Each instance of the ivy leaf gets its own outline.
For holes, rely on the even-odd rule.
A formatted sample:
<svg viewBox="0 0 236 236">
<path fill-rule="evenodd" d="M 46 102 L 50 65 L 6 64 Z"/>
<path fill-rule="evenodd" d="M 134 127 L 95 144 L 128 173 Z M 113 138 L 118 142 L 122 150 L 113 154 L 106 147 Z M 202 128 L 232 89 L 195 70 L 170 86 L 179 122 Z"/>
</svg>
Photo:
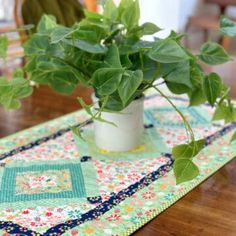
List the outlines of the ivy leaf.
<svg viewBox="0 0 236 236">
<path fill-rule="evenodd" d="M 147 22 L 141 25 L 142 31 L 142 35 L 151 35 L 160 31 L 162 29 L 160 28 L 154 24 L 150 22 Z"/>
<path fill-rule="evenodd" d="M 118 17 L 118 9 L 114 3 L 113 0 L 106 0 L 104 7 L 104 11 L 103 14 L 105 17 L 114 21 L 116 21 Z"/>
<path fill-rule="evenodd" d="M 192 106 L 197 106 L 204 103 L 206 100 L 206 98 L 205 93 L 204 93 L 202 88 L 197 88 L 192 91 L 188 93 L 189 98 L 190 100 L 189 105 Z"/>
<path fill-rule="evenodd" d="M 170 91 L 175 94 L 182 94 L 190 92 L 192 89 L 192 85 L 189 73 L 189 62 L 187 61 L 182 61 L 184 62 L 174 63 L 160 63 L 160 77 L 164 78 L 167 86 Z M 182 71 L 180 74 L 176 73 L 178 71 Z M 182 82 L 187 83 L 189 84 L 187 85 L 182 83 Z M 182 66 L 182 65 L 184 65 L 183 69 Z M 188 65 L 187 66 L 187 67 L 184 66 Z M 185 79 L 186 81 L 183 80 Z"/>
<path fill-rule="evenodd" d="M 179 184 L 183 183 L 184 182 L 192 180 L 199 175 L 199 170 L 197 166 L 193 163 L 191 159 L 176 159 L 174 163 L 174 172 L 176 179 L 176 183 Z"/>
<path fill-rule="evenodd" d="M 101 40 L 104 40 L 105 42 L 105 39 L 109 33 L 110 29 L 108 24 L 107 21 L 103 20 L 99 21 L 101 20 L 95 20 L 89 21 L 87 18 L 86 20 L 82 20 L 79 24 L 74 26 L 74 32 L 71 38 L 78 39 L 94 44 L 100 44 Z M 96 23 L 93 22 L 95 21 Z"/>
<path fill-rule="evenodd" d="M 98 42 L 98 36 L 96 32 L 93 28 L 93 27 L 89 26 L 91 27 L 84 27 L 84 30 L 83 27 L 80 27 L 80 29 L 74 32 L 72 38 L 77 38 L 81 40 L 86 41 L 90 43 L 95 44 Z"/>
<path fill-rule="evenodd" d="M 104 18 L 104 16 L 98 13 L 89 11 L 85 9 L 84 8 L 84 13 L 87 19 L 91 20 L 100 21 Z"/>
<path fill-rule="evenodd" d="M 155 46 L 155 42 L 152 42 L 141 40 L 137 42 L 133 45 L 133 49 L 138 51 L 147 49 L 151 49 L 153 46 L 154 44 Z"/>
<path fill-rule="evenodd" d="M 128 8 L 131 8 L 132 2 L 133 1 L 127 0 L 121 0 L 119 5 L 118 8 L 119 15 L 119 19 L 120 21 L 123 14 L 126 9 L 126 8 L 130 7 Z"/>
<path fill-rule="evenodd" d="M 73 92 L 81 78 L 83 78 L 79 71 L 70 66 L 64 62 L 54 59 L 47 61 L 41 61 L 37 62 L 36 67 L 32 73 L 31 74 L 31 80 L 32 80 L 40 84 L 47 84 L 51 86 L 56 92 L 69 94 Z"/>
<path fill-rule="evenodd" d="M 77 40 L 68 39 L 64 39 L 63 42 L 68 45 L 78 48 L 83 51 L 85 51 L 94 54 L 105 54 L 107 52 L 107 48 L 106 47 L 99 44 L 92 44 L 88 42 L 82 40 L 76 39 Z"/>
<path fill-rule="evenodd" d="M 70 128 L 72 132 L 75 136 L 76 137 L 77 137 L 85 141 L 82 135 L 82 132 L 80 128 L 75 126 L 70 126 Z"/>
<path fill-rule="evenodd" d="M 188 55 L 185 52 L 178 43 L 171 39 L 162 39 L 158 41 L 157 41 L 152 48 L 149 53 L 148 56 L 152 59 L 158 62 L 165 63 L 175 63 L 184 61 L 189 59 Z"/>
<path fill-rule="evenodd" d="M 160 64 L 157 62 L 153 60 L 151 60 L 146 54 L 144 55 L 143 56 L 143 79 L 148 82 L 151 82 L 155 80 L 159 77 L 160 77 Z"/>
<path fill-rule="evenodd" d="M 174 173 L 176 177 L 176 181 L 178 185 L 179 184 L 194 179 L 199 174 L 199 170 L 197 166 L 193 163 L 192 158 L 195 156 L 204 148 L 205 144 L 205 139 L 200 139 L 202 140 L 192 141 L 191 143 L 187 144 L 182 144 L 174 147 L 172 151 L 172 154 L 175 159 L 174 164 Z"/>
<path fill-rule="evenodd" d="M 190 77 L 190 70 L 189 61 L 184 61 L 177 64 L 175 63 L 173 68 L 170 73 L 168 73 L 164 78 L 166 82 L 184 85 L 190 88 L 192 88 L 192 85 Z M 163 71 L 163 67 L 168 67 L 169 69 L 169 64 L 162 64 L 161 66 Z"/>
<path fill-rule="evenodd" d="M 233 21 L 232 21 L 228 18 L 224 16 L 222 16 L 220 20 L 220 29 L 221 33 L 227 36 L 231 36 L 230 37 L 236 36 L 236 23 Z"/>
<path fill-rule="evenodd" d="M 77 98 L 79 102 L 83 109 L 85 109 L 86 112 L 91 116 L 93 116 L 92 107 L 94 105 L 88 105 L 84 102 L 83 98 L 79 97 Z"/>
<path fill-rule="evenodd" d="M 192 106 L 196 106 L 202 104 L 207 101 L 203 88 L 203 83 L 205 75 L 204 74 L 201 68 L 197 65 L 193 66 L 191 66 L 190 75 L 193 86 L 193 90 L 188 92 L 188 95 L 190 100 L 189 105 Z"/>
<path fill-rule="evenodd" d="M 235 108 L 231 105 L 224 103 L 226 102 L 222 102 L 217 105 L 219 106 L 217 106 L 212 119 L 214 121 L 219 120 L 223 120 L 226 122 L 224 123 L 229 123 L 235 121 L 236 117 L 236 108 Z"/>
<path fill-rule="evenodd" d="M 195 64 L 190 63 L 191 66 L 190 73 L 192 83 L 197 89 L 197 87 L 200 88 L 203 83 L 203 81 L 205 74 L 200 66 L 201 65 Z"/>
<path fill-rule="evenodd" d="M 6 59 L 7 54 L 8 42 L 8 37 L 4 35 L 2 36 L 0 36 L 0 58 Z"/>
<path fill-rule="evenodd" d="M 200 53 L 199 58 L 204 62 L 207 64 L 214 65 L 222 64 L 229 61 L 230 59 L 229 55 L 227 53 L 224 49 L 223 47 L 216 43 L 212 42 L 208 42 L 204 44 L 203 44 L 201 48 L 200 49 Z"/>
<path fill-rule="evenodd" d="M 199 140 L 190 142 L 192 143 L 187 144 L 183 144 L 175 146 L 172 150 L 172 154 L 175 159 L 181 159 L 188 158 L 190 159 L 197 155 L 203 148 L 205 144 L 205 140 L 203 139 Z"/>
<path fill-rule="evenodd" d="M 29 81 L 24 79 L 25 78 L 13 78 L 12 80 L 8 80 L 5 78 L 1 77 L 0 80 L 0 104 L 8 110 L 17 109 L 21 107 L 20 99 L 30 96 L 32 93 L 32 88 L 29 83 Z"/>
<path fill-rule="evenodd" d="M 65 58 L 65 50 L 64 50 L 66 46 L 63 47 L 59 44 L 51 44 L 48 35 L 44 35 L 36 33 L 32 36 L 24 43 L 23 48 L 28 60 L 26 61 L 30 61 L 34 60 L 39 59 L 39 61 L 45 60 L 47 61 L 51 59 L 49 58 L 56 57 L 63 59 Z"/>
<path fill-rule="evenodd" d="M 26 41 L 23 46 L 25 54 L 28 56 L 45 55 L 47 53 L 47 49 L 50 45 L 49 44 L 49 39 L 48 37 L 44 35 L 35 34 Z"/>
<path fill-rule="evenodd" d="M 142 26 L 137 26 L 133 28 L 132 29 L 132 30 L 128 33 L 132 35 L 133 34 L 138 35 L 136 36 L 141 37 L 145 35 L 153 35 L 153 34 L 158 32 L 162 29 L 160 28 L 154 24 L 149 22 L 147 22 L 141 25 Z"/>
<path fill-rule="evenodd" d="M 118 92 L 122 101 L 124 106 L 126 106 L 129 100 L 136 91 L 142 82 L 143 78 L 143 74 L 141 70 L 136 70 L 138 71 L 125 71 L 118 88 Z"/>
<path fill-rule="evenodd" d="M 204 77 L 203 87 L 204 91 L 206 97 L 208 102 L 209 102 L 211 106 L 214 106 L 215 103 L 217 98 L 221 95 L 222 85 L 222 81 L 220 77 L 216 73 L 212 73 L 207 76 Z"/>
<path fill-rule="evenodd" d="M 10 97 L 5 98 L 7 97 L 2 97 L 0 102 L 6 110 L 15 110 L 20 108 L 21 106 L 21 104 L 19 100 L 15 99 L 14 98 L 9 96 Z"/>
<path fill-rule="evenodd" d="M 141 50 L 142 46 L 135 44 L 138 43 L 138 38 L 136 37 L 128 37 L 128 38 L 123 39 L 119 46 L 119 49 L 120 55 L 127 55 L 127 54 L 129 55 L 137 53 Z"/>
<path fill-rule="evenodd" d="M 37 32 L 41 34 L 47 33 L 51 30 L 58 26 L 56 22 L 56 18 L 54 16 L 50 15 L 43 15 L 41 19 L 38 24 L 37 28 Z"/>
<path fill-rule="evenodd" d="M 109 95 L 113 93 L 114 91 L 118 89 L 118 86 L 120 82 L 124 71 L 123 69 L 111 68 L 103 68 L 99 69 L 94 73 L 92 78 L 93 84 L 94 87 L 99 96 L 108 95 Z"/>
<path fill-rule="evenodd" d="M 122 7 L 121 23 L 129 30 L 130 30 L 134 27 L 138 25 L 140 16 L 140 9 L 138 0 L 134 0 L 134 1 L 122 1 L 120 4 L 121 9 Z M 128 3 L 126 6 L 123 4 L 127 3 L 128 2 Z"/>
<path fill-rule="evenodd" d="M 14 70 L 12 75 L 14 79 L 20 78 L 24 78 L 24 70 L 22 68 L 18 68 Z"/>
<path fill-rule="evenodd" d="M 120 59 L 119 51 L 117 46 L 113 44 L 113 45 L 110 46 L 107 53 L 105 58 L 105 62 L 111 66 L 111 67 L 116 68 L 122 68 L 121 64 Z"/>
<path fill-rule="evenodd" d="M 235 132 L 232 137 L 230 141 L 231 143 L 235 141 L 236 139 L 236 132 Z"/>
<path fill-rule="evenodd" d="M 189 92 L 192 90 L 189 87 L 182 84 L 170 82 L 166 81 L 166 84 L 168 88 L 172 93 L 177 94 L 184 94 Z"/>
<path fill-rule="evenodd" d="M 69 36 L 74 32 L 75 32 L 75 30 L 71 28 L 63 27 L 65 26 L 61 26 L 57 28 L 52 31 L 50 35 L 51 39 L 51 43 L 54 44 L 58 43 Z"/>
<path fill-rule="evenodd" d="M 179 44 L 180 42 L 183 38 L 184 38 L 185 34 L 179 34 L 172 30 L 171 31 L 171 32 L 169 36 L 167 37 L 170 38 L 178 42 Z"/>
<path fill-rule="evenodd" d="M 117 91 L 113 93 L 114 94 L 109 95 L 109 99 L 108 99 L 106 104 L 105 105 L 105 109 L 103 110 L 112 111 L 120 111 L 124 109 L 124 107 L 120 97 Z"/>
<path fill-rule="evenodd" d="M 134 68 L 136 68 L 142 70 L 143 74 L 143 78 L 144 82 L 151 83 L 158 78 L 161 77 L 160 72 L 160 63 L 157 62 L 153 60 L 148 57 L 147 53 L 142 53 L 138 54 L 130 55 L 130 58 L 131 64 L 129 65 L 131 69 Z M 128 68 L 127 65 L 126 68 Z M 141 57 L 141 61 L 140 59 Z"/>
<path fill-rule="evenodd" d="M 133 64 L 132 63 L 130 59 L 128 54 L 124 54 L 126 55 L 122 55 L 120 58 L 122 67 L 130 68 Z"/>
</svg>

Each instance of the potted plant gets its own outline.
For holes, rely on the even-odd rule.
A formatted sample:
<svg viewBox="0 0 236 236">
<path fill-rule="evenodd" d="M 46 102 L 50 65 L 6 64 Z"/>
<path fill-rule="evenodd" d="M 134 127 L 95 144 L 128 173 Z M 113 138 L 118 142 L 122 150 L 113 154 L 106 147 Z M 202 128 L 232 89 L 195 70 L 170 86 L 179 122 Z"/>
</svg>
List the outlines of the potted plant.
<svg viewBox="0 0 236 236">
<path fill-rule="evenodd" d="M 113 151 L 126 151 L 138 145 L 142 133 L 143 125 L 142 117 L 144 92 L 151 88 L 165 98 L 181 117 L 190 141 L 174 147 L 172 153 L 175 159 L 174 166 L 174 172 L 178 183 L 190 180 L 197 176 L 199 172 L 198 167 L 193 163 L 193 159 L 205 145 L 205 140 L 196 140 L 190 125 L 183 114 L 168 97 L 159 85 L 164 83 L 171 92 L 178 95 L 187 94 L 190 106 L 197 106 L 206 102 L 216 108 L 213 120 L 224 119 L 226 123 L 236 120 L 236 110 L 229 98 L 229 89 L 216 73 L 205 74 L 199 65 L 199 61 L 212 65 L 224 63 L 232 59 L 221 46 L 213 42 L 207 42 L 203 44 L 198 55 L 195 55 L 181 44 L 181 40 L 184 36 L 172 31 L 168 37 L 164 39 L 156 38 L 152 41 L 141 40 L 144 35 L 152 35 L 162 29 L 150 22 L 139 25 L 140 10 L 138 0 L 122 0 L 118 7 L 110 0 L 106 0 L 103 14 L 93 13 L 85 11 L 85 18 L 80 22 L 69 28 L 57 24 L 55 18 L 45 15 L 37 26 L 37 33 L 33 34 L 24 45 L 24 49 L 27 60 L 27 64 L 22 71 L 17 71 L 14 75 L 14 79 L 10 81 L 0 78 L 0 102 L 6 109 L 19 108 L 20 104 L 20 99 L 31 94 L 32 90 L 31 82 L 38 84 L 46 84 L 57 92 L 70 94 L 80 83 L 94 88 L 94 110 L 91 105 L 86 105 L 82 99 L 78 98 L 81 104 L 95 121 L 96 136 L 95 140 L 100 147 L 109 149 Z M 226 34 L 235 35 L 235 24 L 227 19 L 222 17 L 222 32 Z M 1 41 L 2 47 L 0 52 L 3 56 L 8 40 L 2 36 Z M 80 135 L 80 128 L 71 127 L 74 133 Z M 23 78 L 26 72 L 28 78 Z"/>
</svg>

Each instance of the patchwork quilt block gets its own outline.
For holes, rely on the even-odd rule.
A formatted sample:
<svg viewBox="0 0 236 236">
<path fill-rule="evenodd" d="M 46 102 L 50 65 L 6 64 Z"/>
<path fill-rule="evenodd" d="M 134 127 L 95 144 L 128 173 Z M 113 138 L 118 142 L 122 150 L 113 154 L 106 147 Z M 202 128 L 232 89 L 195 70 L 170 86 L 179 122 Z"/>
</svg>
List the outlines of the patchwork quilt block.
<svg viewBox="0 0 236 236">
<path fill-rule="evenodd" d="M 187 141 L 186 133 L 179 116 L 162 97 L 151 95 L 145 99 L 144 125 L 145 131 L 141 145 L 134 150 L 122 153 L 110 153 L 105 150 L 99 150 L 93 142 L 93 123 L 89 122 L 83 129 L 83 135 L 86 142 L 74 136 L 68 127 L 72 125 L 78 125 L 89 117 L 84 111 L 76 112 L 10 136 L 0 140 L 0 235 L 7 235 L 79 235 L 129 235 L 164 210 L 229 161 L 236 155 L 236 143 L 229 144 L 230 137 L 236 128 L 236 123 L 225 125 L 220 122 L 211 122 L 212 109 L 208 106 L 186 108 L 186 100 L 173 98 L 175 103 L 188 119 L 195 133 L 197 138 L 205 138 L 207 147 L 193 160 L 200 168 L 200 174 L 196 179 L 180 185 L 176 185 L 172 169 L 173 161 L 171 154 L 171 148 L 175 145 Z"/>
</svg>

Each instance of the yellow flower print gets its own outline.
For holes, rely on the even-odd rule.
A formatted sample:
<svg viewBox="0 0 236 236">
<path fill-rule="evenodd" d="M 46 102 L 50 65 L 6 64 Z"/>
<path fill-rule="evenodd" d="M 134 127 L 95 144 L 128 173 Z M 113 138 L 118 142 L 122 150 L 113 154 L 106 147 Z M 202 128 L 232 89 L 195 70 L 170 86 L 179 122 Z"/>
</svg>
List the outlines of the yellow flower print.
<svg viewBox="0 0 236 236">
<path fill-rule="evenodd" d="M 109 151 L 102 149 L 99 150 L 101 154 L 105 154 L 104 155 L 109 153 Z"/>
<path fill-rule="evenodd" d="M 90 234 L 94 233 L 94 229 L 90 227 L 86 227 L 84 230 L 84 231 L 86 234 Z"/>
<path fill-rule="evenodd" d="M 76 158 L 80 158 L 81 154 L 80 156 L 80 153 L 75 153 L 74 156 Z"/>
<path fill-rule="evenodd" d="M 9 164 L 13 161 L 9 159 L 5 160 L 6 165 L 7 164 Z"/>
<path fill-rule="evenodd" d="M 108 185 L 109 190 L 114 190 L 115 186 L 114 188 L 114 185 Z"/>
<path fill-rule="evenodd" d="M 13 216 L 9 216 L 5 218 L 9 221 L 11 221 L 16 217 L 12 215 Z"/>
<path fill-rule="evenodd" d="M 127 212 L 131 212 L 135 209 L 133 207 L 127 206 L 125 208 L 126 213 Z"/>
<path fill-rule="evenodd" d="M 132 152 L 143 152 L 145 150 L 145 146 L 143 145 L 141 145 L 136 148 L 137 149 L 132 150 Z"/>
<path fill-rule="evenodd" d="M 40 236 L 40 234 L 38 233 L 33 233 L 33 236 Z"/>
<path fill-rule="evenodd" d="M 125 176 L 123 174 L 119 174 L 115 176 L 119 179 L 124 179 Z"/>
<path fill-rule="evenodd" d="M 161 184 L 160 183 L 159 188 L 163 190 L 167 188 L 167 186 L 163 184 Z"/>
</svg>

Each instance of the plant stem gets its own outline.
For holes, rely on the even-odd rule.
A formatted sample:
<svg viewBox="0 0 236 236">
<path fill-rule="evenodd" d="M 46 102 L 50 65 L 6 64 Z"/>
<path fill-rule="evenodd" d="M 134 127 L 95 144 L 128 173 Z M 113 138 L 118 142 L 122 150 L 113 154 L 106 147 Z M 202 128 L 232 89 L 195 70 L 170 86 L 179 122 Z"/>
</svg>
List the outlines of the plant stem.
<svg viewBox="0 0 236 236">
<path fill-rule="evenodd" d="M 139 58 L 141 63 L 141 67 L 142 71 L 144 71 L 144 67 L 143 56 L 143 51 L 140 51 L 139 54 Z"/>
<path fill-rule="evenodd" d="M 163 97 L 167 100 L 176 111 L 181 117 L 184 123 L 187 135 L 191 140 L 192 141 L 194 142 L 195 140 L 194 134 L 192 129 L 189 123 L 183 114 L 170 99 L 158 88 L 154 85 L 152 87 Z M 190 134 L 190 138 L 189 136 Z"/>
<path fill-rule="evenodd" d="M 164 82 L 166 81 L 163 81 L 157 84 L 155 84 L 155 86 L 159 86 L 166 83 Z"/>
</svg>

